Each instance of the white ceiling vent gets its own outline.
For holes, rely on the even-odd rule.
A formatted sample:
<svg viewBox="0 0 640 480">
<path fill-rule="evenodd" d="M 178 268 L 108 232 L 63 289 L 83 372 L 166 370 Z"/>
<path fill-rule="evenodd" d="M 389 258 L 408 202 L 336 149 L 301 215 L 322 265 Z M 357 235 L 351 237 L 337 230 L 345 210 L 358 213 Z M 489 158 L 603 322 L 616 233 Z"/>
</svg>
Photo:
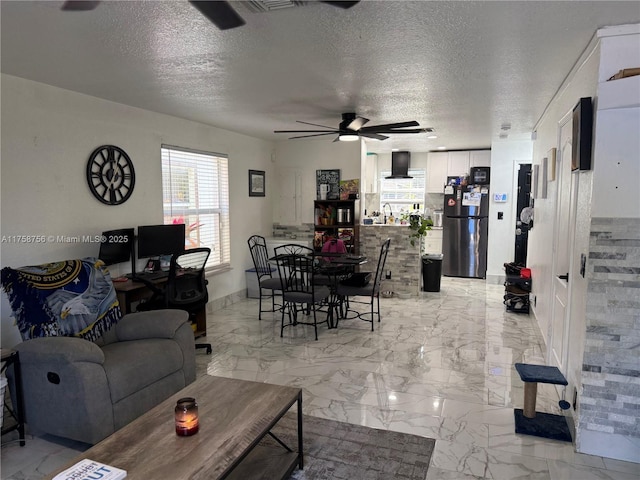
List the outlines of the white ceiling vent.
<svg viewBox="0 0 640 480">
<path fill-rule="evenodd" d="M 290 8 L 300 6 L 304 3 L 302 1 L 292 0 L 249 0 L 241 2 L 247 9 L 253 13 L 257 13 L 266 12 L 274 10 L 278 10 L 286 8 Z"/>
</svg>

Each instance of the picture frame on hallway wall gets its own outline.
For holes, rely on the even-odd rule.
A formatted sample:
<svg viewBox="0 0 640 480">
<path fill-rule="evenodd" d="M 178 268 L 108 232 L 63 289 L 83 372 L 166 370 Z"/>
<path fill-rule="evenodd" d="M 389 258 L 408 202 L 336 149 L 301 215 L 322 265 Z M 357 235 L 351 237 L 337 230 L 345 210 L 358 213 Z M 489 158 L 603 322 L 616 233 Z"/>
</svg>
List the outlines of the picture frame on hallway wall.
<svg viewBox="0 0 640 480">
<path fill-rule="evenodd" d="M 582 97 L 576 105 L 573 110 L 572 141 L 572 150 L 571 167 L 572 171 L 579 170 L 591 170 L 592 141 L 593 119 L 593 106 L 591 97 Z"/>
<path fill-rule="evenodd" d="M 539 180 L 539 167 L 538 163 L 533 165 L 532 179 L 532 183 L 531 194 L 532 198 L 539 198 L 538 188 Z"/>
<path fill-rule="evenodd" d="M 548 162 L 549 162 L 548 167 L 549 168 L 548 175 L 548 181 L 555 181 L 556 177 L 556 148 L 554 147 L 549 150 L 547 154 Z"/>
<path fill-rule="evenodd" d="M 266 193 L 265 184 L 265 171 L 249 170 L 248 174 L 249 186 L 249 197 L 264 197 Z"/>
<path fill-rule="evenodd" d="M 547 199 L 547 192 L 548 172 L 548 168 L 549 162 L 547 156 L 542 159 L 541 171 L 541 179 L 539 183 L 540 185 L 540 193 L 539 198 L 543 199 Z"/>
</svg>

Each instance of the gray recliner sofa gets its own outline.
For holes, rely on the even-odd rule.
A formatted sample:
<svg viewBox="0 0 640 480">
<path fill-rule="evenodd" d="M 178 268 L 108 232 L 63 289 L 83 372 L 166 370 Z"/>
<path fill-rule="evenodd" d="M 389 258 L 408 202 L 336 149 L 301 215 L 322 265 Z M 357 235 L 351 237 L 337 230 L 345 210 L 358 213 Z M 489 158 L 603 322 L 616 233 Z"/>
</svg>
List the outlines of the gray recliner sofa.
<svg viewBox="0 0 640 480">
<path fill-rule="evenodd" d="M 15 347 L 19 352 L 26 423 L 32 433 L 45 433 L 93 444 L 108 436 L 195 380 L 195 354 L 194 337 L 187 313 L 180 310 L 160 310 L 125 315 L 96 343 L 73 337 L 46 337 L 27 340 Z M 13 372 L 8 373 L 13 383 Z"/>
</svg>

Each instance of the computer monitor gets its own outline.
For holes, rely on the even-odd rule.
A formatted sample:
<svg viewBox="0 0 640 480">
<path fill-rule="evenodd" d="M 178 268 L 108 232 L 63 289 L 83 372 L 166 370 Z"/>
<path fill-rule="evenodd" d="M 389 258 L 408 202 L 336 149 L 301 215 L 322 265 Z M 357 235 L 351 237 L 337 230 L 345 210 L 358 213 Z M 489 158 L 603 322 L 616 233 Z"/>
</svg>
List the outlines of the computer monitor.
<svg viewBox="0 0 640 480">
<path fill-rule="evenodd" d="M 138 226 L 138 236 L 137 240 L 138 246 L 138 258 L 146 258 L 168 256 L 185 251 L 185 224 L 169 224 L 167 225 L 156 225 Z"/>
<path fill-rule="evenodd" d="M 131 261 L 134 251 L 133 247 L 134 243 L 134 228 L 124 228 L 102 232 L 98 258 L 103 261 L 107 266 Z"/>
</svg>

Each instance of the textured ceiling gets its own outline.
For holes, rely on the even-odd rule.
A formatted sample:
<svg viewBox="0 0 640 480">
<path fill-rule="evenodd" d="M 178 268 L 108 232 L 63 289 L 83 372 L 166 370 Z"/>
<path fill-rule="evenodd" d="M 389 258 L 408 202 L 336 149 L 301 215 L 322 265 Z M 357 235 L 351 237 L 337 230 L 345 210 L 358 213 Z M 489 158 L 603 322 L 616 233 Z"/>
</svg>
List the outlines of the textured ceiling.
<svg viewBox="0 0 640 480">
<path fill-rule="evenodd" d="M 1 60 L 2 72 L 125 104 L 180 117 L 262 138 L 285 139 L 289 135 L 272 133 L 277 129 L 306 129 L 297 120 L 337 127 L 342 112 L 355 112 L 370 119 L 369 125 L 417 119 L 421 126 L 434 128 L 438 139 L 427 139 L 427 134 L 395 135 L 383 142 L 368 141 L 370 150 L 379 152 L 397 148 L 424 152 L 442 145 L 449 149 L 488 148 L 501 132 L 502 124 L 511 124 L 510 136 L 529 133 L 568 73 L 599 27 L 640 22 L 640 2 L 580 1 L 509 2 L 381 1 L 365 0 L 347 11 L 314 1 L 295 8 L 253 14 L 242 2 L 232 2 L 247 24 L 234 30 L 220 31 L 186 1 L 102 1 L 94 11 L 68 12 L 60 10 L 61 2 L 1 1 Z"/>
</svg>

